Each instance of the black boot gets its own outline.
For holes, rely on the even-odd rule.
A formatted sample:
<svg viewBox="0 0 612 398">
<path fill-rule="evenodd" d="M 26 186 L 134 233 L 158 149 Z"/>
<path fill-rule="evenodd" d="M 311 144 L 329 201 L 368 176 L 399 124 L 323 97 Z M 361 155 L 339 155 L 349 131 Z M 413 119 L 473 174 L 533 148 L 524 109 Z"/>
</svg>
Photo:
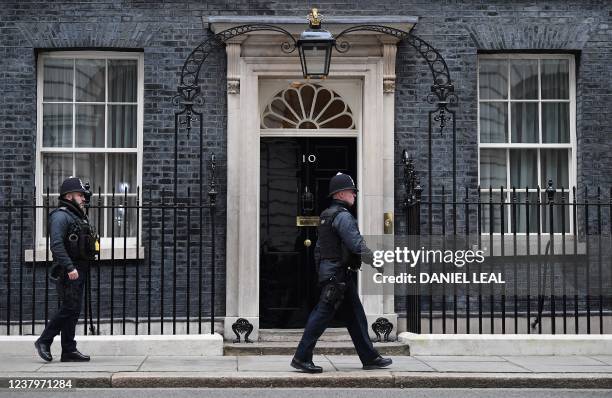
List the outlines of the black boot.
<svg viewBox="0 0 612 398">
<path fill-rule="evenodd" d="M 37 340 L 34 344 L 39 356 L 44 360 L 48 362 L 52 361 L 52 356 L 50 350 L 50 346 Z"/>
<path fill-rule="evenodd" d="M 295 357 L 293 357 L 291 364 L 292 367 L 296 369 L 301 370 L 307 373 L 322 373 L 322 367 L 314 365 L 313 361 L 305 362 L 301 361 Z"/>
<path fill-rule="evenodd" d="M 368 370 L 379 369 L 384 368 L 392 364 L 392 359 L 388 358 L 384 358 L 380 356 L 379 356 L 372 361 L 367 363 L 363 363 L 363 368 L 364 370 Z"/>
<path fill-rule="evenodd" d="M 90 357 L 81 353 L 77 350 L 76 350 L 72 352 L 63 352 L 61 356 L 61 362 L 85 362 L 90 361 Z"/>
</svg>

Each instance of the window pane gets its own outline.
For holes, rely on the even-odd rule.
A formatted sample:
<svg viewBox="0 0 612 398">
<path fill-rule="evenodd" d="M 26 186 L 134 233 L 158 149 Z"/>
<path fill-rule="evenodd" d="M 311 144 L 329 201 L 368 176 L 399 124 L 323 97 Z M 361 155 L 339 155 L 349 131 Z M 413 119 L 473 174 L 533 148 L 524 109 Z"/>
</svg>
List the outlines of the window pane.
<svg viewBox="0 0 612 398">
<path fill-rule="evenodd" d="M 505 191 L 502 198 L 501 192 L 494 192 L 490 196 L 488 192 L 486 193 L 481 193 L 481 231 L 484 233 L 494 232 L 492 233 L 501 233 L 501 222 L 502 208 L 504 213 L 504 225 L 508 226 L 508 204 L 502 204 L 506 202 L 506 193 Z M 507 232 L 507 227 L 505 227 L 503 232 Z"/>
<path fill-rule="evenodd" d="M 508 126 L 507 103 L 504 102 L 500 103 L 480 103 L 480 141 L 484 143 L 501 143 L 509 141 L 507 135 Z"/>
<path fill-rule="evenodd" d="M 542 60 L 541 64 L 542 99 L 569 99 L 569 60 Z"/>
<path fill-rule="evenodd" d="M 127 190 L 128 193 L 136 193 L 136 177 L 137 169 L 136 154 L 108 154 L 109 164 L 109 177 L 108 185 L 110 188 L 107 193 L 113 193 L 112 189 L 117 193 L 123 193 Z"/>
<path fill-rule="evenodd" d="M 98 192 L 98 187 L 103 187 L 104 183 L 104 154 L 75 154 L 75 175 L 79 177 L 84 182 L 90 182 L 90 190 L 93 192 Z"/>
<path fill-rule="evenodd" d="M 136 148 L 137 144 L 137 105 L 108 105 L 108 131 L 109 135 L 108 142 L 109 147 L 118 148 Z"/>
<path fill-rule="evenodd" d="M 76 59 L 76 101 L 101 102 L 105 102 L 105 60 L 92 60 Z"/>
<path fill-rule="evenodd" d="M 542 169 L 541 173 L 542 179 L 541 183 L 544 190 L 547 186 L 548 179 L 552 179 L 554 187 L 558 189 L 562 187 L 569 188 L 569 180 L 568 176 L 569 170 L 568 159 L 569 149 L 541 149 L 541 163 Z"/>
<path fill-rule="evenodd" d="M 526 201 L 527 197 L 527 193 L 517 193 L 514 205 L 510 205 L 511 218 L 510 221 L 510 228 L 511 232 L 524 233 L 526 232 L 527 219 L 529 222 L 529 233 L 536 233 L 539 221 L 537 217 L 537 194 L 534 189 L 533 193 L 530 191 L 528 198 L 528 204 Z M 513 210 L 517 214 L 513 217 Z M 512 193 L 509 194 L 512 201 Z"/>
<path fill-rule="evenodd" d="M 479 77 L 480 99 L 507 99 L 507 60 L 483 59 L 479 61 Z"/>
<path fill-rule="evenodd" d="M 96 229 L 101 236 L 103 236 L 103 222 L 102 222 L 104 215 L 104 197 L 100 201 L 100 196 L 96 194 L 93 194 L 90 201 L 88 213 L 88 217 L 90 222 Z M 97 193 L 97 186 L 96 191 Z"/>
<path fill-rule="evenodd" d="M 111 198 L 106 199 L 108 203 L 107 216 L 109 221 L 113 220 L 111 225 L 110 221 L 106 233 L 106 237 L 113 237 L 136 236 L 137 225 L 136 224 L 136 215 L 137 210 L 133 207 L 129 206 L 136 206 L 136 197 L 132 196 L 128 196 L 127 203 L 123 195 L 116 195 L 114 209 L 111 206 Z M 111 229 L 114 224 L 114 231 Z"/>
<path fill-rule="evenodd" d="M 108 63 L 109 95 L 108 100 L 111 102 L 137 102 L 137 60 L 109 60 Z"/>
<path fill-rule="evenodd" d="M 542 126 L 543 130 L 542 139 L 544 143 L 569 143 L 569 103 L 542 103 Z"/>
<path fill-rule="evenodd" d="M 537 60 L 510 60 L 511 86 L 511 99 L 538 99 L 538 87 L 537 64 Z"/>
<path fill-rule="evenodd" d="M 496 188 L 507 185 L 506 168 L 506 149 L 482 149 L 480 153 L 480 184 L 481 188 L 487 188 L 491 187 Z"/>
<path fill-rule="evenodd" d="M 537 149 L 510 149 L 510 179 L 511 187 L 522 188 L 536 188 L 537 184 Z"/>
<path fill-rule="evenodd" d="M 43 236 L 47 236 L 47 230 L 49 219 L 47 216 L 55 208 L 60 204 L 58 203 L 59 195 L 57 194 L 50 194 L 47 198 L 46 191 L 43 194 L 43 203 L 45 207 L 42 210 L 42 214 L 43 218 L 42 223 L 42 230 Z"/>
<path fill-rule="evenodd" d="M 76 104 L 76 147 L 104 147 L 104 105 L 88 105 Z"/>
<path fill-rule="evenodd" d="M 513 102 L 511 105 L 511 115 L 512 121 L 511 126 L 512 136 L 511 138 L 513 143 L 536 143 L 539 141 L 538 126 L 538 104 L 530 102 Z"/>
<path fill-rule="evenodd" d="M 43 166 L 43 194 L 46 194 L 48 188 L 50 193 L 59 193 L 60 187 L 64 179 L 65 179 L 73 175 L 73 154 L 43 154 L 42 158 Z"/>
<path fill-rule="evenodd" d="M 43 104 L 43 147 L 72 147 L 72 104 Z"/>
<path fill-rule="evenodd" d="M 46 58 L 44 61 L 44 76 L 43 97 L 43 101 L 72 101 L 73 97 L 73 81 L 74 61 L 71 59 L 62 59 Z"/>
</svg>

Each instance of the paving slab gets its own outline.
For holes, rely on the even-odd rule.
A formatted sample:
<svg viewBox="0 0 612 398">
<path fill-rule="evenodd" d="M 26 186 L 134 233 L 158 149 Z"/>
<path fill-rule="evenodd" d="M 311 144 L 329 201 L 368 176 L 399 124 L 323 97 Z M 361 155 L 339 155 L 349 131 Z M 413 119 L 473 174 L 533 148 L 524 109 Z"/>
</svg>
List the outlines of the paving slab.
<svg viewBox="0 0 612 398">
<path fill-rule="evenodd" d="M 476 361 L 472 362 L 466 361 L 448 361 L 444 362 L 438 361 L 424 362 L 438 372 L 467 372 L 490 373 L 521 373 L 530 372 L 530 371 L 518 365 L 507 362 L 492 361 L 488 362 L 482 361 Z"/>
<path fill-rule="evenodd" d="M 594 358 L 583 356 L 508 356 L 504 358 L 510 362 L 536 373 L 543 373 L 547 372 L 552 373 L 607 373 L 612 372 L 612 366 L 602 362 Z"/>
<path fill-rule="evenodd" d="M 595 356 L 590 356 L 590 358 L 597 360 L 605 364 L 607 364 L 612 365 L 612 355 L 599 355 Z"/>
<path fill-rule="evenodd" d="M 524 367 L 535 373 L 612 373 L 612 366 L 608 365 L 595 366 L 591 365 L 587 366 L 575 366 L 567 365 L 563 366 L 545 365 L 533 365 Z"/>
<path fill-rule="evenodd" d="M 46 363 L 38 370 L 44 372 L 95 372 L 99 371 L 108 372 L 131 371 L 136 371 L 145 359 L 145 356 L 124 356 L 120 357 L 106 356 L 96 356 L 88 362 L 61 362 L 57 357 L 51 362 Z"/>
<path fill-rule="evenodd" d="M 262 372 L 300 372 L 289 366 L 293 356 L 279 355 L 275 355 L 273 356 L 238 356 L 238 370 L 241 371 L 251 372 L 255 371 Z M 319 355 L 315 355 L 313 358 L 313 362 L 317 365 L 322 367 L 324 372 L 330 372 L 336 370 L 330 361 L 325 356 Z"/>
<path fill-rule="evenodd" d="M 296 387 L 423 388 L 430 387 L 467 388 L 490 387 L 502 388 L 513 387 L 534 388 L 544 386 L 552 388 L 612 388 L 612 366 L 606 363 L 612 359 L 608 356 L 519 356 L 497 357 L 465 356 L 423 356 L 419 357 L 393 356 L 394 364 L 383 370 L 363 371 L 358 356 L 328 355 L 315 355 L 314 362 L 324 367 L 324 373 L 312 375 L 300 372 L 290 367 L 291 354 L 268 356 L 211 357 L 193 356 L 127 356 L 123 357 L 97 356 L 88 363 L 67 363 L 55 362 L 41 365 L 41 360 L 33 356 L 10 356 L 2 358 L 0 374 L 0 387 L 7 387 L 9 379 L 71 379 L 75 387 Z"/>
<path fill-rule="evenodd" d="M 34 372 L 41 368 L 46 362 L 39 358 L 29 355 L 27 356 L 10 356 L 2 358 L 2 361 L 0 361 L 0 373 L 9 372 Z"/>
<path fill-rule="evenodd" d="M 498 356 L 487 356 L 465 355 L 466 356 L 458 355 L 454 356 L 442 355 L 417 355 L 411 357 L 426 362 L 448 362 L 446 361 L 461 362 L 463 361 L 468 362 L 504 362 L 507 360 L 505 358 Z"/>
<path fill-rule="evenodd" d="M 389 371 L 420 371 L 425 372 L 434 370 L 433 368 L 413 357 L 401 356 L 389 356 L 393 361 L 392 365 L 385 369 Z M 327 355 L 327 357 L 338 371 L 353 371 L 362 370 L 362 364 L 357 356 L 349 356 Z"/>
<path fill-rule="evenodd" d="M 186 372 L 220 372 L 237 371 L 237 362 L 235 357 L 208 357 L 186 356 L 174 356 L 170 358 L 165 356 L 148 356 L 138 370 L 142 371 L 165 372 L 163 371 Z"/>
<path fill-rule="evenodd" d="M 564 366 L 587 365 L 602 365 L 602 363 L 596 359 L 585 356 L 503 356 L 502 358 L 507 361 L 523 366 L 538 365 L 538 366 L 542 365 Z"/>
</svg>

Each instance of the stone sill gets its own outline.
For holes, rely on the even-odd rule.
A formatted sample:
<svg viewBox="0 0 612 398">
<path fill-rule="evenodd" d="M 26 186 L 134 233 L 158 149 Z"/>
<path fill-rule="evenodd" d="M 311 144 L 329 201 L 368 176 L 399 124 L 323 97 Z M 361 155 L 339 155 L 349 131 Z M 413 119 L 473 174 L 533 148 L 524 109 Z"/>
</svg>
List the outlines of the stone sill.
<svg viewBox="0 0 612 398">
<path fill-rule="evenodd" d="M 528 240 L 526 235 L 516 235 L 516 244 L 514 235 L 510 234 L 504 234 L 503 239 L 501 235 L 497 234 L 492 236 L 488 235 L 482 235 L 481 240 L 481 248 L 486 251 L 485 257 L 498 257 L 502 255 L 502 240 L 504 256 L 534 256 L 546 254 L 546 246 L 550 239 L 550 235 L 546 234 L 538 235 L 530 234 Z M 583 237 L 578 240 L 575 235 L 565 235 L 565 237 L 555 234 L 553 240 L 552 244 L 555 256 L 566 255 L 573 256 L 586 254 L 586 244 Z M 593 236 L 589 241 L 594 242 L 597 238 Z M 479 245 L 473 245 L 473 249 L 477 249 Z M 548 254 L 552 254 L 550 248 Z"/>
</svg>

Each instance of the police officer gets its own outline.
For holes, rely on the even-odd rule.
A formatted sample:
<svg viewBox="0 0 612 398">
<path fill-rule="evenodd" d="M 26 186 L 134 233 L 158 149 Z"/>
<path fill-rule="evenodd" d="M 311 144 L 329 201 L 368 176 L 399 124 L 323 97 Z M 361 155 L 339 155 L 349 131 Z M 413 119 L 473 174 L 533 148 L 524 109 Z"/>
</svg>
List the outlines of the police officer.
<svg viewBox="0 0 612 398">
<path fill-rule="evenodd" d="M 355 219 L 348 209 L 354 205 L 357 189 L 352 178 L 348 174 L 339 173 L 331 179 L 329 186 L 329 194 L 333 199 L 330 207 L 321 213 L 318 231 L 318 238 L 315 248 L 315 261 L 318 265 L 318 280 L 323 290 L 318 303 L 310 315 L 303 334 L 291 363 L 292 367 L 308 373 L 321 373 L 323 369 L 312 362 L 313 351 L 317 341 L 337 313 L 345 323 L 364 369 L 368 370 L 387 367 L 393 363 L 391 359 L 381 357 L 374 348 L 369 337 L 366 316 L 351 275 L 361 267 L 361 261 L 371 265 L 373 256 L 370 249 L 366 246 Z"/>
<path fill-rule="evenodd" d="M 76 347 L 75 336 L 75 330 L 81 310 L 87 266 L 87 260 L 91 260 L 99 248 L 95 229 L 90 225 L 84 210 L 86 195 L 90 194 L 79 178 L 71 177 L 63 181 L 60 191 L 59 206 L 50 213 L 49 221 L 50 243 L 54 264 L 51 274 L 55 278 L 61 305 L 58 311 L 49 322 L 39 338 L 35 343 L 38 354 L 44 361 L 52 361 L 50 347 L 55 336 L 61 333 L 62 352 L 61 357 L 61 362 L 72 362 L 89 361 L 90 357 L 79 352 Z"/>
</svg>

